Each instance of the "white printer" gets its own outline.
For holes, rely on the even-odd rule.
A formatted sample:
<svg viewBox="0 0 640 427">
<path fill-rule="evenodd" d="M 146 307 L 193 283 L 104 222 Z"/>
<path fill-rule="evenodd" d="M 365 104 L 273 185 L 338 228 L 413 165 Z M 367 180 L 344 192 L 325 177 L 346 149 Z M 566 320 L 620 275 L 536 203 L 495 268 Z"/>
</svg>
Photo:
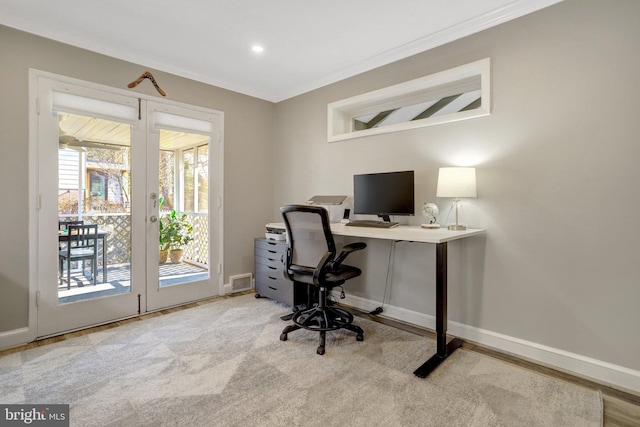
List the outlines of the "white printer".
<svg viewBox="0 0 640 427">
<path fill-rule="evenodd" d="M 347 196 L 340 195 L 338 196 L 314 196 L 307 200 L 307 204 L 322 206 L 329 212 L 329 219 L 331 223 L 339 223 L 343 219 L 345 210 L 344 200 L 346 200 Z M 267 239 L 283 241 L 286 240 L 286 229 L 284 223 L 269 223 L 264 227 L 266 228 L 265 235 Z"/>
<path fill-rule="evenodd" d="M 265 235 L 266 238 L 272 240 L 277 240 L 282 241 L 286 240 L 286 229 L 284 223 L 269 223 L 264 227 L 266 228 Z"/>
<path fill-rule="evenodd" d="M 319 205 L 325 207 L 329 213 L 329 219 L 331 223 L 339 223 L 343 219 L 346 206 L 342 203 L 346 200 L 347 196 L 341 195 L 332 195 L 330 196 L 314 196 L 307 201 L 308 204 L 313 205 Z"/>
</svg>

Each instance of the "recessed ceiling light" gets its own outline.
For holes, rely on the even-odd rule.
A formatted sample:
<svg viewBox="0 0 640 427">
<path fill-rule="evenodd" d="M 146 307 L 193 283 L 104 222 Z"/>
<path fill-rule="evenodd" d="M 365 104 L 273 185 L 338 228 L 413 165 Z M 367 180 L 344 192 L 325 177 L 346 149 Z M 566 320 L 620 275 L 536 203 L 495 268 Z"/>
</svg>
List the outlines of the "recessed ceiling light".
<svg viewBox="0 0 640 427">
<path fill-rule="evenodd" d="M 257 53 L 260 53 L 264 51 L 264 48 L 262 46 L 258 45 L 253 45 L 252 48 L 253 51 Z"/>
</svg>

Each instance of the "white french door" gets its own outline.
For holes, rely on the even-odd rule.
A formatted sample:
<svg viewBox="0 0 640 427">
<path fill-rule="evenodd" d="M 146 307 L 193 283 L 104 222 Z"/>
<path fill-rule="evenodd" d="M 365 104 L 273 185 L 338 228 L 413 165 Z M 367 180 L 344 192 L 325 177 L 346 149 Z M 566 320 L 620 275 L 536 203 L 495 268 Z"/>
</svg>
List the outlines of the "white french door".
<svg viewBox="0 0 640 427">
<path fill-rule="evenodd" d="M 37 336 L 42 337 L 128 317 L 141 313 L 221 294 L 222 284 L 221 264 L 222 148 L 222 113 L 176 103 L 133 97 L 127 92 L 36 71 L 30 83 L 37 86 L 37 168 L 30 175 L 37 183 L 33 196 L 37 201 L 37 249 L 31 252 L 32 262 L 37 263 Z M 84 261 L 73 261 L 61 256 L 69 248 L 68 221 L 98 225 L 97 253 Z M 159 225 L 173 217 L 183 220 L 182 239 L 177 239 L 174 233 L 170 246 L 183 252 L 182 260 L 159 262 Z"/>
<path fill-rule="evenodd" d="M 149 254 L 151 262 L 147 263 L 147 310 L 154 310 L 212 296 L 212 291 L 221 294 L 219 250 L 221 242 L 220 228 L 221 196 L 220 188 L 210 178 L 213 171 L 221 175 L 222 167 L 221 122 L 219 116 L 210 112 L 155 102 L 147 102 L 148 138 L 146 158 L 148 175 L 147 188 L 147 247 L 154 248 Z M 169 261 L 160 260 L 159 242 L 164 243 L 164 235 L 160 231 L 160 223 L 165 231 L 179 220 L 185 223 L 175 234 L 169 233 L 167 245 L 170 256 Z M 177 251 L 189 259 L 188 263 L 178 261 L 174 256 Z"/>
</svg>

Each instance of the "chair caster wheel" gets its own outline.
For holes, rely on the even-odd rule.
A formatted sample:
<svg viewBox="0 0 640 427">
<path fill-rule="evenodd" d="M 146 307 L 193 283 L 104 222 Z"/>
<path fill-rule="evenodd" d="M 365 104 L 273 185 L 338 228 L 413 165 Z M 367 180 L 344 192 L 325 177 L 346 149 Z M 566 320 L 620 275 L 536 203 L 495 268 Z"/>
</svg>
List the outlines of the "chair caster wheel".
<svg viewBox="0 0 640 427">
<path fill-rule="evenodd" d="M 261 295 L 257 293 L 255 295 L 256 300 L 257 299 L 261 298 Z"/>
<path fill-rule="evenodd" d="M 287 341 L 287 339 L 288 337 L 286 333 L 282 333 L 280 336 L 280 340 L 283 341 Z"/>
<path fill-rule="evenodd" d="M 326 354 L 325 353 L 325 348 L 323 347 L 318 347 L 317 350 L 317 354 L 322 355 Z"/>
<path fill-rule="evenodd" d="M 356 340 L 359 341 L 363 341 L 364 339 L 363 335 L 361 334 L 359 334 L 356 336 Z"/>
</svg>

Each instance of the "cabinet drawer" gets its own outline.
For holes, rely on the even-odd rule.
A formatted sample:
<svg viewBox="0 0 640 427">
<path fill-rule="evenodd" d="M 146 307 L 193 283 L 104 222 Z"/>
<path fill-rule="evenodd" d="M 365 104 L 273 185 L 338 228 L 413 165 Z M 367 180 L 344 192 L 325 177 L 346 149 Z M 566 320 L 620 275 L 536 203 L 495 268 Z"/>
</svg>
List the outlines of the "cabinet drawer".
<svg viewBox="0 0 640 427">
<path fill-rule="evenodd" d="M 284 269 L 285 261 L 281 254 L 267 254 L 270 255 L 266 257 L 264 256 L 259 256 L 257 253 L 255 257 L 256 270 L 258 267 L 258 265 L 264 265 L 269 267 L 273 267 L 277 268 L 281 270 Z"/>
<path fill-rule="evenodd" d="M 293 292 L 293 283 L 283 278 L 280 278 L 276 275 L 269 274 L 271 275 L 256 275 L 256 281 L 255 286 L 256 292 L 262 296 L 267 297 L 286 304 L 293 306 L 294 293 Z"/>
<path fill-rule="evenodd" d="M 282 264 L 273 265 L 266 263 L 262 264 L 256 262 L 255 269 L 255 278 L 262 277 L 270 277 L 274 279 L 279 279 L 288 280 L 284 275 L 284 269 Z"/>
<path fill-rule="evenodd" d="M 293 284 L 289 279 L 284 276 L 285 258 L 288 245 L 285 241 L 277 241 L 260 238 L 256 238 L 254 244 L 255 291 L 259 295 L 270 298 L 288 305 L 294 306 L 294 297 Z"/>
<path fill-rule="evenodd" d="M 282 241 L 277 241 L 262 239 L 255 239 L 255 251 L 256 253 L 264 251 L 267 253 L 274 253 L 285 254 L 286 252 L 287 246 L 286 242 Z"/>
</svg>

